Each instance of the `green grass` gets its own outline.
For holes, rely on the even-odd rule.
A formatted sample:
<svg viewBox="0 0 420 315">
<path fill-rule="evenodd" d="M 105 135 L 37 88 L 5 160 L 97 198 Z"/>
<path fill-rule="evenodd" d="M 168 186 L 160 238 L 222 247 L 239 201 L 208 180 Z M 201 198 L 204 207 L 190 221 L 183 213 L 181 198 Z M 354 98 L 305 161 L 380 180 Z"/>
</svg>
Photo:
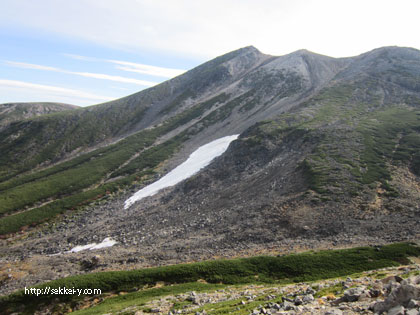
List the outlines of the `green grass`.
<svg viewBox="0 0 420 315">
<path fill-rule="evenodd" d="M 368 170 L 361 175 L 363 183 L 368 184 L 375 182 L 382 182 L 385 189 L 393 193 L 393 188 L 387 184 L 387 180 L 391 180 L 391 175 L 386 163 L 392 162 L 396 164 L 406 163 L 415 173 L 419 172 L 416 166 L 419 162 L 420 142 L 420 112 L 399 108 L 389 108 L 374 115 L 365 120 L 359 128 L 360 132 L 363 136 L 364 140 L 364 151 L 361 157 L 361 166 Z"/>
<path fill-rule="evenodd" d="M 216 303 L 207 304 L 204 306 L 193 310 L 190 314 L 194 314 L 197 312 L 201 312 L 205 311 L 209 314 L 215 314 L 213 315 L 222 314 L 234 314 L 241 315 L 250 314 L 253 309 L 257 308 L 261 305 L 266 304 L 265 296 L 263 295 L 254 300 L 246 302 L 245 306 L 240 301 L 246 301 L 245 297 L 233 300 L 229 300 Z M 281 298 L 276 298 L 278 299 L 270 300 L 270 302 L 277 303 L 281 303 Z"/>
<path fill-rule="evenodd" d="M 407 273 L 401 275 L 402 278 L 406 279 L 413 276 L 418 276 L 420 275 L 420 271 L 418 270 L 414 270 L 416 271 L 411 271 Z"/>
<path fill-rule="evenodd" d="M 121 311 L 125 308 L 133 306 L 142 306 L 146 302 L 154 298 L 170 295 L 175 295 L 191 291 L 202 292 L 224 288 L 226 285 L 216 284 L 207 284 L 195 282 L 193 283 L 189 283 L 165 286 L 166 287 L 146 289 L 139 291 L 108 299 L 96 306 L 91 308 L 74 312 L 74 314 L 86 315 L 91 314 L 98 314 Z M 183 303 L 187 305 L 191 303 Z"/>
<path fill-rule="evenodd" d="M 317 292 L 314 297 L 317 298 L 318 298 L 332 294 L 336 296 L 337 296 L 343 293 L 345 289 L 341 283 L 338 284 L 324 288 L 318 291 Z"/>
<path fill-rule="evenodd" d="M 94 273 L 85 275 L 74 276 L 49 282 L 35 287 L 40 288 L 48 286 L 52 288 L 62 287 L 73 288 L 96 288 L 101 289 L 103 293 L 108 292 L 129 291 L 136 287 L 141 287 L 147 285 L 153 285 L 158 282 L 163 282 L 168 285 L 195 282 L 201 279 L 214 284 L 277 283 L 305 282 L 328 278 L 334 278 L 369 270 L 393 266 L 409 262 L 407 257 L 420 256 L 420 248 L 408 243 L 385 245 L 378 251 L 373 247 L 362 247 L 350 249 L 312 252 L 276 257 L 263 256 L 249 258 L 226 260 L 218 260 L 127 271 Z M 0 309 L 13 309 L 25 302 L 26 308 L 34 308 L 42 303 L 47 303 L 53 296 L 39 296 L 26 295 L 20 291 L 0 300 Z M 69 304 L 72 296 L 55 296 Z"/>
<path fill-rule="evenodd" d="M 307 112 L 312 114 L 312 119 L 302 122 L 297 118 L 293 119 L 297 124 L 295 128 L 307 128 L 325 136 L 320 138 L 314 151 L 302 162 L 301 167 L 309 184 L 309 188 L 323 195 L 337 194 L 337 190 L 330 190 L 335 182 L 342 183 L 342 190 L 347 192 L 351 195 L 356 195 L 367 186 L 374 183 L 379 183 L 386 192 L 386 197 L 399 197 L 398 189 L 390 184 L 392 178 L 389 165 L 407 165 L 414 174 L 420 174 L 420 111 L 400 106 L 379 107 L 377 96 L 366 94 L 364 99 L 358 102 L 353 101 L 353 94 L 356 88 L 364 88 L 357 85 L 354 86 L 341 86 L 325 89 L 307 105 Z M 339 122 L 352 128 L 342 130 L 327 126 L 335 122 Z M 367 98 L 370 102 L 366 103 Z"/>
</svg>

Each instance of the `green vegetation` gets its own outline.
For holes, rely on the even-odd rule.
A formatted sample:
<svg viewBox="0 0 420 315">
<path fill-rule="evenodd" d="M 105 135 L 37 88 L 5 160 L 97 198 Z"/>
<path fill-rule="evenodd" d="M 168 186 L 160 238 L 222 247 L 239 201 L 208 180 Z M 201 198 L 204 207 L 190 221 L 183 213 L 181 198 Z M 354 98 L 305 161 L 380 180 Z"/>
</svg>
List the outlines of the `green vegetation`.
<svg viewBox="0 0 420 315">
<path fill-rule="evenodd" d="M 116 192 L 136 181 L 141 182 L 155 174 L 160 164 L 171 157 L 189 137 L 197 133 L 206 126 L 216 123 L 219 116 L 215 118 L 211 115 L 201 118 L 204 113 L 218 103 L 222 104 L 229 99 L 229 95 L 223 93 L 213 98 L 199 104 L 169 119 L 160 125 L 153 128 L 141 131 L 114 144 L 77 157 L 71 160 L 43 170 L 11 179 L 0 183 L 0 217 L 0 234 L 6 234 L 16 232 L 23 227 L 43 222 L 69 210 L 73 210 L 113 192 Z M 154 142 L 161 136 L 197 118 L 201 120 L 176 136 L 158 145 L 153 146 Z M 232 105 L 221 106 L 217 111 L 223 111 L 224 118 L 230 114 L 237 102 Z M 107 182 L 108 178 L 114 181 Z"/>
<path fill-rule="evenodd" d="M 146 108 L 140 104 L 136 108 L 129 111 L 116 106 L 112 107 L 105 105 L 97 108 L 79 109 L 51 114 L 14 123 L 2 132 L 2 139 L 0 143 L 0 151 L 4 153 L 0 157 L 0 180 L 5 181 L 17 175 L 30 170 L 47 161 L 57 161 L 64 152 L 70 152 L 76 149 L 90 147 L 105 139 L 124 132 L 127 127 L 141 120 Z"/>
<path fill-rule="evenodd" d="M 321 195 L 320 200 L 338 199 L 340 194 L 352 197 L 362 194 L 366 188 L 375 188 L 379 185 L 385 192 L 385 196 L 394 198 L 399 196 L 398 189 L 391 184 L 392 178 L 389 166 L 407 165 L 413 173 L 418 175 L 420 171 L 420 111 L 405 106 L 381 106 L 381 100 L 376 91 L 378 82 L 374 79 L 366 79 L 362 81 L 325 88 L 316 96 L 301 106 L 298 110 L 283 114 L 272 120 L 259 122 L 249 129 L 245 135 L 246 143 L 251 146 L 259 146 L 267 141 L 279 147 L 293 147 L 293 143 L 301 143 L 298 150 L 305 148 L 311 148 L 310 154 L 306 155 L 298 168 L 304 175 L 309 188 Z"/>
<path fill-rule="evenodd" d="M 371 118 L 364 121 L 360 128 L 364 141 L 364 151 L 361 157 L 361 167 L 367 170 L 361 174 L 361 181 L 365 184 L 369 184 L 375 182 L 382 182 L 382 187 L 387 190 L 390 196 L 397 196 L 398 192 L 387 183 L 392 178 L 386 163 L 404 163 L 411 167 L 414 173 L 418 172 L 415 166 L 419 163 L 420 141 L 420 112 L 401 108 L 390 108 L 376 114 Z"/>
<path fill-rule="evenodd" d="M 314 297 L 317 298 L 318 298 L 332 294 L 336 296 L 337 296 L 343 293 L 345 289 L 344 288 L 342 283 L 340 283 L 338 284 L 324 288 L 318 291 L 317 292 Z"/>
<path fill-rule="evenodd" d="M 402 275 L 402 278 L 406 279 L 413 276 L 418 276 L 420 275 L 420 271 L 416 270 L 415 271 L 411 271 Z"/>
<path fill-rule="evenodd" d="M 393 266 L 409 262 L 407 257 L 420 256 L 420 247 L 407 243 L 401 243 L 384 246 L 378 250 L 373 247 L 362 247 L 350 249 L 312 252 L 276 257 L 265 256 L 230 260 L 219 260 L 127 271 L 95 273 L 70 277 L 49 282 L 35 287 L 40 288 L 50 287 L 55 288 L 61 287 L 72 288 L 99 288 L 103 293 L 110 292 L 129 291 L 136 287 L 141 287 L 163 281 L 166 285 L 188 283 L 184 288 L 189 291 L 194 284 L 203 289 L 209 288 L 196 283 L 200 279 L 212 284 L 271 283 L 282 283 L 315 281 L 321 279 L 339 277 L 363 271 Z M 47 303 L 53 296 L 41 296 L 25 295 L 22 290 L 0 300 L 0 308 L 6 310 L 12 310 L 24 304 L 28 313 L 42 303 Z M 166 287 L 160 291 L 146 291 L 130 295 L 125 299 L 152 292 L 172 292 L 170 287 Z M 72 301 L 72 296 L 54 296 L 68 303 Z M 124 301 L 125 297 L 119 297 L 117 301 Z"/>
<path fill-rule="evenodd" d="M 247 299 L 242 298 L 234 300 L 229 300 L 221 302 L 215 303 L 210 303 L 193 311 L 200 312 L 205 311 L 211 314 L 229 314 L 233 313 L 239 315 L 247 315 L 252 313 L 253 309 L 257 308 L 261 305 L 267 303 L 266 296 L 262 295 L 264 296 L 260 296 L 254 300 L 247 302 L 244 306 L 241 302 Z M 282 301 L 281 297 L 277 297 L 276 299 L 270 300 L 270 302 L 275 303 L 281 303 Z"/>
<path fill-rule="evenodd" d="M 326 167 L 322 168 L 318 167 L 314 167 L 312 163 L 311 164 L 306 158 L 299 166 L 306 178 L 309 188 L 315 191 L 320 194 L 323 194 L 328 192 L 326 188 L 327 182 L 328 177 L 326 175 L 327 171 L 328 171 Z"/>
<path fill-rule="evenodd" d="M 390 184 L 391 176 L 389 165 L 407 165 L 413 173 L 418 175 L 420 171 L 420 112 L 411 108 L 398 106 L 380 107 L 380 101 L 375 92 L 375 82 L 368 80 L 362 83 L 357 82 L 352 85 L 340 85 L 324 89 L 315 97 L 309 101 L 299 113 L 290 113 L 281 115 L 275 120 L 268 122 L 260 123 L 259 128 L 265 138 L 281 138 L 286 128 L 304 129 L 308 131 L 307 136 L 315 148 L 299 166 L 308 181 L 309 188 L 324 196 L 336 195 L 341 192 L 356 195 L 365 186 L 378 182 L 385 191 L 387 197 L 395 197 L 399 195 L 398 190 Z M 335 127 L 336 123 L 340 128 Z"/>
<path fill-rule="evenodd" d="M 142 306 L 146 302 L 152 299 L 167 295 L 174 295 L 184 293 L 189 291 L 202 292 L 224 288 L 226 285 L 218 284 L 208 284 L 196 282 L 192 283 L 189 283 L 165 286 L 160 288 L 154 288 L 146 289 L 113 298 L 107 299 L 102 303 L 95 307 L 75 312 L 75 314 L 86 315 L 90 314 L 107 313 L 115 311 L 119 311 L 130 306 Z M 191 304 L 189 303 L 183 303 L 182 305 Z M 181 306 L 181 304 L 177 305 Z"/>
</svg>

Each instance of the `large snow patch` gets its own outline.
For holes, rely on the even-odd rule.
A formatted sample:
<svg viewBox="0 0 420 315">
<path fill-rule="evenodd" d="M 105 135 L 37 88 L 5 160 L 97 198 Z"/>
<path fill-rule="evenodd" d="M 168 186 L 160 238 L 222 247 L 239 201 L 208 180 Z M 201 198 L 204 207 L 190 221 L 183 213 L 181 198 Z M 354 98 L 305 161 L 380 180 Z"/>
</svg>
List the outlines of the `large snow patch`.
<svg viewBox="0 0 420 315">
<path fill-rule="evenodd" d="M 209 164 L 212 160 L 225 152 L 231 142 L 237 139 L 239 135 L 231 135 L 213 141 L 200 147 L 190 155 L 188 159 L 159 180 L 145 187 L 138 191 L 131 197 L 125 201 L 124 209 L 128 209 L 131 205 L 145 197 L 152 196 L 162 189 L 168 187 L 173 186 L 182 181 L 190 177 Z"/>
</svg>

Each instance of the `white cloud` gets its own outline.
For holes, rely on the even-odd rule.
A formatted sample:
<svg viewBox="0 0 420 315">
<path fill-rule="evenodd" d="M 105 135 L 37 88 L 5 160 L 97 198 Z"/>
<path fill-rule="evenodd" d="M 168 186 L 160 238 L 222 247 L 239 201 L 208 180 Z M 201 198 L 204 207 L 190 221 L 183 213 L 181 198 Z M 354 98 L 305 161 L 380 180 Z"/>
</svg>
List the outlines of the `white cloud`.
<svg viewBox="0 0 420 315">
<path fill-rule="evenodd" d="M 41 101 L 68 102 L 74 104 L 90 105 L 90 104 L 113 100 L 114 98 L 73 89 L 49 85 L 45 85 L 22 81 L 2 79 L 0 79 L 0 88 L 5 89 L 10 93 L 10 89 L 14 89 L 26 95 L 30 95 L 30 99 L 34 100 L 33 97 L 43 97 Z"/>
<path fill-rule="evenodd" d="M 387 45 L 410 46 L 420 48 L 420 37 L 418 37 L 420 4 L 419 0 L 401 0 L 397 2 L 390 0 L 342 0 L 296 0 L 292 1 L 280 0 L 204 0 L 200 1 L 180 0 L 175 1 L 159 0 L 80 0 L 76 1 L 52 0 L 35 1 L 31 0 L 9 0 L 0 12 L 0 26 L 13 26 L 52 33 L 69 38 L 85 40 L 119 49 L 156 51 L 206 59 L 248 45 L 253 45 L 267 53 L 279 55 L 303 48 L 332 56 L 347 56 L 361 53 L 376 47 Z"/>
<path fill-rule="evenodd" d="M 83 56 L 75 54 L 63 53 L 61 54 L 63 55 L 70 58 L 77 60 L 90 61 L 101 61 L 101 59 L 92 57 Z"/>
<path fill-rule="evenodd" d="M 113 81 L 117 82 L 130 83 L 149 87 L 158 84 L 158 82 L 147 81 L 145 80 L 140 80 L 132 78 L 128 78 L 124 77 L 97 73 L 82 72 L 62 71 L 69 74 L 77 75 L 85 77 L 100 79 Z"/>
<path fill-rule="evenodd" d="M 148 75 L 168 78 L 172 78 L 181 74 L 185 72 L 186 70 L 159 67 L 155 66 L 148 65 L 116 60 L 106 60 L 109 62 L 120 65 L 115 68 L 125 71 L 134 72 Z"/>
<path fill-rule="evenodd" d="M 57 68 L 53 67 L 46 66 L 34 64 L 20 62 L 10 61 L 5 60 L 4 63 L 9 66 L 27 69 L 41 70 L 48 71 L 52 71 L 61 72 L 61 70 Z"/>
<path fill-rule="evenodd" d="M 64 53 L 62 55 L 73 59 L 86 61 L 97 62 L 106 62 L 116 64 L 116 68 L 120 70 L 144 74 L 154 76 L 168 78 L 172 78 L 181 74 L 187 70 L 181 69 L 167 68 L 137 63 L 125 61 L 108 59 L 103 59 L 72 54 Z"/>
<path fill-rule="evenodd" d="M 132 78 L 110 75 L 97 73 L 83 72 L 78 72 L 70 71 L 58 68 L 41 65 L 20 62 L 10 61 L 4 61 L 5 64 L 10 66 L 28 69 L 33 69 L 37 70 L 50 71 L 68 74 L 86 77 L 91 78 L 107 80 L 118 82 L 135 84 L 137 85 L 149 87 L 158 84 L 158 82 L 154 82 L 145 80 L 140 80 Z"/>
</svg>

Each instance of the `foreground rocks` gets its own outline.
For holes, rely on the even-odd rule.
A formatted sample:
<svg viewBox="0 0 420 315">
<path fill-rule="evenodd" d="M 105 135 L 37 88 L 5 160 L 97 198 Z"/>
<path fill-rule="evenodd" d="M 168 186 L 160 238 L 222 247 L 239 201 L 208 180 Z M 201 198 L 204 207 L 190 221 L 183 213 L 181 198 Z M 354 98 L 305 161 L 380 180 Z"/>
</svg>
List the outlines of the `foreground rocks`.
<svg viewBox="0 0 420 315">
<path fill-rule="evenodd" d="M 399 314 L 418 314 L 419 310 L 420 302 L 420 276 L 415 276 L 399 282 L 394 281 L 390 281 L 385 287 L 385 301 L 376 303 L 373 307 L 374 312 L 381 314 L 387 312 L 394 315 Z"/>
<path fill-rule="evenodd" d="M 334 315 L 361 314 L 416 315 L 420 314 L 420 265 L 414 264 L 408 266 L 396 268 L 388 268 L 367 272 L 355 278 L 324 280 L 312 283 L 301 283 L 282 286 L 254 285 L 235 287 L 234 286 L 212 292 L 190 292 L 173 296 L 168 296 L 148 302 L 143 308 L 131 307 L 124 310 L 138 315 L 152 312 L 158 314 L 193 314 L 200 315 L 218 313 L 223 309 L 223 313 L 235 313 L 255 315 L 260 314 L 311 314 Z"/>
</svg>

